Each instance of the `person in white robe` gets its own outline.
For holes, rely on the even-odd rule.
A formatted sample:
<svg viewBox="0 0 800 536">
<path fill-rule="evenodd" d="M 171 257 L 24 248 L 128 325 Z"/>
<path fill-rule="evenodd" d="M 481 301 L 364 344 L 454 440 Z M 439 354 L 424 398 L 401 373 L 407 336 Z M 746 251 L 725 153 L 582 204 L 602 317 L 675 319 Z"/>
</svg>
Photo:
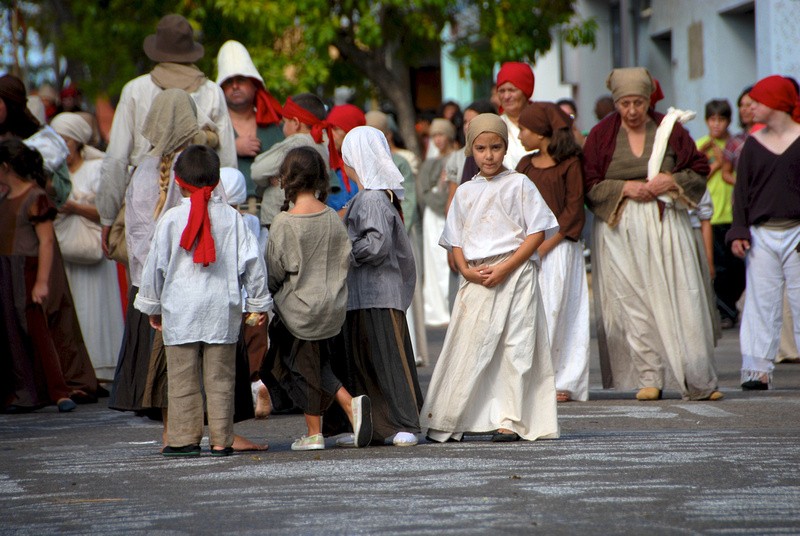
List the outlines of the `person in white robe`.
<svg viewBox="0 0 800 536">
<path fill-rule="evenodd" d="M 451 320 L 420 416 L 421 425 L 430 440 L 441 442 L 461 439 L 464 433 L 488 433 L 497 442 L 559 437 L 555 384 L 544 312 L 537 279 L 539 259 L 535 252 L 547 234 L 558 230 L 556 218 L 534 185 L 526 176 L 503 168 L 503 159 L 507 147 L 508 131 L 502 120 L 495 114 L 482 114 L 471 121 L 468 132 L 466 151 L 474 157 L 481 171 L 472 180 L 457 188 L 439 244 L 451 250 L 463 280 L 457 295 Z"/>
<path fill-rule="evenodd" d="M 67 254 L 67 249 L 63 247 L 64 265 L 84 341 L 97 376 L 109 382 L 113 378 L 123 333 L 123 312 L 116 263 L 103 257 L 100 242 L 101 231 L 95 201 L 101 178 L 102 152 L 88 145 L 92 135 L 91 125 L 77 113 L 64 112 L 53 118 L 51 126 L 64 140 L 69 150 L 67 160 L 72 188 L 69 197 L 61 209 L 55 224 L 57 238 L 61 244 L 80 238 L 71 234 L 95 235 L 97 252 L 89 252 L 83 257 L 72 260 Z"/>
</svg>

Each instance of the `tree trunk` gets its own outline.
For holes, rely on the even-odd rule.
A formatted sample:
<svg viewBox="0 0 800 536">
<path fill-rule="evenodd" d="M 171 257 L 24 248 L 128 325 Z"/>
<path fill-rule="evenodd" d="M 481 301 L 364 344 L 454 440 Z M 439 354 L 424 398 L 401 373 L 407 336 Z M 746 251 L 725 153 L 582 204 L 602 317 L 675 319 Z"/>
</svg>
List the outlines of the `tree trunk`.
<svg viewBox="0 0 800 536">
<path fill-rule="evenodd" d="M 420 157 L 421 153 L 415 129 L 416 114 L 411 97 L 410 79 L 407 65 L 395 57 L 391 71 L 386 64 L 384 53 L 363 51 L 347 41 L 343 40 L 337 44 L 344 60 L 350 61 L 352 65 L 356 66 L 393 105 L 398 117 L 398 128 L 407 148 Z"/>
</svg>

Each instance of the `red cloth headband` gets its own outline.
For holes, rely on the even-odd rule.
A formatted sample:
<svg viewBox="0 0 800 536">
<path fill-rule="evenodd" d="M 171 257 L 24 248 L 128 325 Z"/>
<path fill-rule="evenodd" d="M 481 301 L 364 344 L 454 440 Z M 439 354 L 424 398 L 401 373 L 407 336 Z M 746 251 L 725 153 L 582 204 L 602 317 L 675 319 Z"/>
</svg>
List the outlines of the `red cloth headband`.
<svg viewBox="0 0 800 536">
<path fill-rule="evenodd" d="M 311 135 L 316 143 L 322 143 L 323 139 L 322 135 L 323 131 L 327 132 L 330 164 L 333 169 L 341 170 L 342 175 L 345 186 L 348 193 L 352 190 L 349 179 L 344 171 L 344 165 L 341 156 L 335 146 L 332 133 L 332 125 L 326 121 L 322 121 L 313 114 L 295 103 L 291 98 L 288 98 L 283 108 L 283 116 L 289 118 L 296 118 L 302 123 L 311 126 Z"/>
<path fill-rule="evenodd" d="M 507 82 L 511 82 L 514 86 L 522 91 L 529 100 L 534 92 L 535 78 L 532 69 L 528 64 L 520 62 L 505 62 L 502 66 L 497 76 L 496 88 Z"/>
<path fill-rule="evenodd" d="M 208 212 L 208 203 L 214 186 L 198 187 L 190 185 L 182 180 L 176 175 L 175 180 L 178 185 L 190 192 L 191 205 L 188 222 L 181 236 L 180 246 L 189 252 L 197 241 L 193 257 L 194 263 L 202 263 L 205 267 L 216 261 L 216 256 L 214 240 L 211 231 L 211 224 Z"/>
<path fill-rule="evenodd" d="M 749 93 L 749 96 L 754 100 L 772 109 L 782 111 L 791 115 L 792 119 L 796 122 L 800 122 L 800 102 L 798 102 L 798 93 L 791 81 L 784 77 L 776 75 L 772 75 L 763 79 L 756 83 Z"/>
<path fill-rule="evenodd" d="M 263 87 L 258 87 L 255 98 L 256 104 L 256 122 L 258 126 L 262 127 L 280 122 L 281 118 L 281 107 L 279 101 Z M 260 86 L 260 82 L 256 81 L 258 86 Z"/>
</svg>

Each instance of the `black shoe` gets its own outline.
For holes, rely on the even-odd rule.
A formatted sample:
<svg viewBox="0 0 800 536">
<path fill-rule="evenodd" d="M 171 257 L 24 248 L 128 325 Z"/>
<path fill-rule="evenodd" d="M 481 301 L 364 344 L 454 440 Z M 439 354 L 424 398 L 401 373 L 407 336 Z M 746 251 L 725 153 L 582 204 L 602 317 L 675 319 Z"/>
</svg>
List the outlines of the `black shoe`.
<svg viewBox="0 0 800 536">
<path fill-rule="evenodd" d="M 199 445 L 189 445 L 181 447 L 176 447 L 168 446 L 164 447 L 162 451 L 162 455 L 167 456 L 200 456 L 201 450 Z"/>
<path fill-rule="evenodd" d="M 210 452 L 212 456 L 222 457 L 231 455 L 235 452 L 234 451 L 233 447 L 227 447 L 223 449 L 220 449 L 222 450 L 212 448 Z"/>
<path fill-rule="evenodd" d="M 493 435 L 491 439 L 492 442 L 514 442 L 519 440 L 520 438 L 518 434 L 512 432 L 510 433 L 502 433 L 498 432 Z"/>
<path fill-rule="evenodd" d="M 763 382 L 756 380 L 750 380 L 742 383 L 741 386 L 742 390 L 748 391 L 751 390 L 769 390 L 769 383 Z"/>
</svg>

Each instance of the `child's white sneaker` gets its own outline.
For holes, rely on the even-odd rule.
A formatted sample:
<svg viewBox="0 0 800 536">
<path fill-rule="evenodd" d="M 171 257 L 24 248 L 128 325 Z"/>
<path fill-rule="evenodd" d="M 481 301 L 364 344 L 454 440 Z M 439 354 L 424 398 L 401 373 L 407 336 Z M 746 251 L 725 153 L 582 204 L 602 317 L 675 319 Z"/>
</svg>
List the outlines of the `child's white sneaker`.
<svg viewBox="0 0 800 536">
<path fill-rule="evenodd" d="M 372 438 L 372 433 L 371 402 L 368 396 L 362 395 L 363 396 L 354 397 L 351 402 L 351 407 L 353 418 L 352 424 L 353 428 L 356 447 L 360 448 L 368 446 Z"/>
<path fill-rule="evenodd" d="M 317 434 L 310 436 L 303 436 L 291 444 L 291 450 L 297 451 L 318 450 L 323 450 L 325 447 L 324 439 L 322 434 Z"/>
<path fill-rule="evenodd" d="M 412 446 L 417 445 L 418 441 L 416 435 L 408 432 L 399 432 L 395 434 L 392 440 L 392 445 L 401 447 L 406 446 Z"/>
</svg>

